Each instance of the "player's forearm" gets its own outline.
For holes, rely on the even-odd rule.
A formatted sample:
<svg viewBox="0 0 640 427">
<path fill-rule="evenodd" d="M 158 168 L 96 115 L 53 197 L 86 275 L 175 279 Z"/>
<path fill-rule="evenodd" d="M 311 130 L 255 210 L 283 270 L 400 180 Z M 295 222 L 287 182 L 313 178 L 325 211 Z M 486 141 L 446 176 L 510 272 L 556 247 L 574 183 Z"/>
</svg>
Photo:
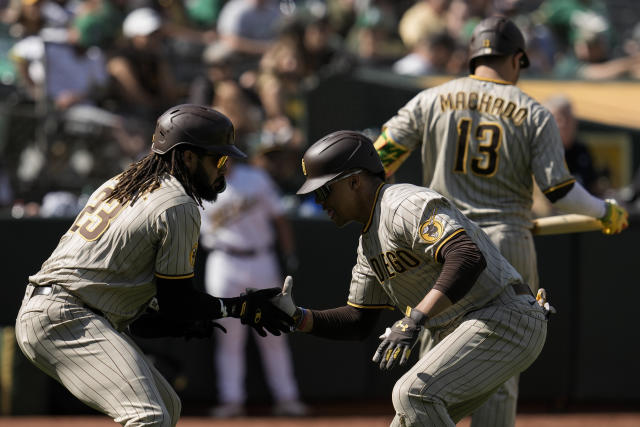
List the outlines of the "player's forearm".
<svg viewBox="0 0 640 427">
<path fill-rule="evenodd" d="M 481 273 L 486 267 L 486 261 L 482 253 L 478 247 L 463 230 L 450 239 L 441 249 L 439 259 L 443 264 L 440 274 L 433 287 L 433 290 L 438 291 L 447 298 L 450 304 L 455 303 L 464 297 L 474 284 Z M 440 301 L 441 296 L 437 293 L 429 297 L 430 304 L 435 306 L 430 310 L 434 310 L 438 307 L 443 308 L 437 312 L 447 307 L 442 307 L 444 301 Z M 431 317 L 438 314 L 432 311 L 423 311 L 423 313 Z M 419 307 L 422 303 L 415 307 L 421 311 Z M 427 297 L 422 301 L 426 303 Z"/>
<path fill-rule="evenodd" d="M 346 306 L 325 310 L 306 310 L 305 317 L 301 323 L 299 331 L 309 333 L 313 335 L 336 340 L 361 340 L 369 336 L 380 314 L 380 310 L 376 309 L 359 309 L 348 305 Z"/>
<path fill-rule="evenodd" d="M 168 318 L 182 321 L 187 320 L 198 320 L 217 319 L 225 316 L 224 311 L 226 310 L 224 302 L 225 299 L 218 298 L 197 290 L 194 288 L 192 279 L 177 279 L 173 280 L 160 278 L 157 278 L 157 296 L 159 308 L 159 312 L 164 316 Z"/>
</svg>

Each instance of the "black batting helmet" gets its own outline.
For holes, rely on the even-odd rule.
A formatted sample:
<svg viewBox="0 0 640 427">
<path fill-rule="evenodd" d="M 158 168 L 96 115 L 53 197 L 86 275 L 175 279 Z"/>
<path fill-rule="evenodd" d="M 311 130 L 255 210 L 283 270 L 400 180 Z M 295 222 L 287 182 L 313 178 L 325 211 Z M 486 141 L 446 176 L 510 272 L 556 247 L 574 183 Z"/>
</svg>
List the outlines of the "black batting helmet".
<svg viewBox="0 0 640 427">
<path fill-rule="evenodd" d="M 153 136 L 152 151 L 158 154 L 165 154 L 176 146 L 187 145 L 201 149 L 208 153 L 223 155 L 239 158 L 247 158 L 245 154 L 234 145 L 235 133 L 232 122 L 223 114 L 211 108 L 199 105 L 189 104 L 181 104 L 173 107 L 166 111 L 158 118 Z"/>
<path fill-rule="evenodd" d="M 480 57 L 489 56 L 507 56 L 521 51 L 523 54 L 520 64 L 523 69 L 529 67 L 529 60 L 525 51 L 525 40 L 523 35 L 516 25 L 506 17 L 498 16 L 486 18 L 475 27 L 470 41 L 469 54 L 469 64 L 470 72 L 473 74 L 475 70 L 475 59 Z"/>
<path fill-rule="evenodd" d="M 306 180 L 296 194 L 306 194 L 312 192 L 334 179 L 338 178 L 342 175 L 356 169 L 362 169 L 380 175 L 384 180 L 384 169 L 379 156 L 370 138 L 359 132 L 344 130 L 329 134 L 316 142 L 305 152 L 302 161 L 302 167 Z"/>
</svg>

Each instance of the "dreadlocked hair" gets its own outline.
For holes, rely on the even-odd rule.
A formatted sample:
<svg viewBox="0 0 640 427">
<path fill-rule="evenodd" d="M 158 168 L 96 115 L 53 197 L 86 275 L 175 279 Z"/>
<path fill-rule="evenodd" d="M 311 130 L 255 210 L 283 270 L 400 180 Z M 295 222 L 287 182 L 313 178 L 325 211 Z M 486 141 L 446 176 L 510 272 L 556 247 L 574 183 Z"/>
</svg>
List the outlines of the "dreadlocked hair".
<svg viewBox="0 0 640 427">
<path fill-rule="evenodd" d="M 162 155 L 152 152 L 139 161 L 134 163 L 117 177 L 118 181 L 113 191 L 104 201 L 116 200 L 123 204 L 130 201 L 132 204 L 145 193 L 149 193 L 159 188 L 161 179 L 167 174 L 174 176 L 182 185 L 186 193 L 191 197 L 202 207 L 202 202 L 201 198 L 197 193 L 183 158 L 184 149 L 180 147 L 176 147 L 168 153 Z M 191 148 L 190 151 L 196 151 Z"/>
</svg>

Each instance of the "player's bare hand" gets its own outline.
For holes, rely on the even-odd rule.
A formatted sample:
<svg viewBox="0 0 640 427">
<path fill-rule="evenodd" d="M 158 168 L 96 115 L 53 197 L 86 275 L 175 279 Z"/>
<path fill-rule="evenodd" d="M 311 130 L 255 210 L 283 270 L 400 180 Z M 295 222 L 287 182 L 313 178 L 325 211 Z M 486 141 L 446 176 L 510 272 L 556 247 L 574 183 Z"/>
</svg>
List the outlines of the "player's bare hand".
<svg viewBox="0 0 640 427">
<path fill-rule="evenodd" d="M 599 218 L 603 225 L 603 233 L 607 235 L 618 234 L 628 227 L 628 213 L 626 209 L 618 204 L 615 199 L 605 199 L 606 209 L 605 217 Z"/>
<path fill-rule="evenodd" d="M 374 363 L 379 363 L 380 370 L 389 370 L 396 366 L 402 366 L 406 364 L 415 345 L 423 328 L 423 324 L 427 317 L 426 315 L 417 310 L 411 309 L 409 315 L 394 323 L 391 328 L 387 328 L 384 334 L 380 336 L 381 342 L 372 359 Z"/>
</svg>

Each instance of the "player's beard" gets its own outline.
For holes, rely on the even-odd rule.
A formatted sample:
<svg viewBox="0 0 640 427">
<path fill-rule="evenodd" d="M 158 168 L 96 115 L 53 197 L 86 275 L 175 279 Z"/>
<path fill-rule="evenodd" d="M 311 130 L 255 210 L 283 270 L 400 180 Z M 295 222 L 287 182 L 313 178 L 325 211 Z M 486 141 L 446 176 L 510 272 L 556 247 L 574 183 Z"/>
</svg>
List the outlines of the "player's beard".
<svg viewBox="0 0 640 427">
<path fill-rule="evenodd" d="M 219 175 L 211 186 L 210 182 L 210 178 L 198 160 L 196 169 L 192 175 L 193 183 L 196 192 L 200 198 L 206 201 L 212 202 L 217 199 L 217 195 L 225 190 L 226 186 L 226 181 L 224 175 Z"/>
</svg>

